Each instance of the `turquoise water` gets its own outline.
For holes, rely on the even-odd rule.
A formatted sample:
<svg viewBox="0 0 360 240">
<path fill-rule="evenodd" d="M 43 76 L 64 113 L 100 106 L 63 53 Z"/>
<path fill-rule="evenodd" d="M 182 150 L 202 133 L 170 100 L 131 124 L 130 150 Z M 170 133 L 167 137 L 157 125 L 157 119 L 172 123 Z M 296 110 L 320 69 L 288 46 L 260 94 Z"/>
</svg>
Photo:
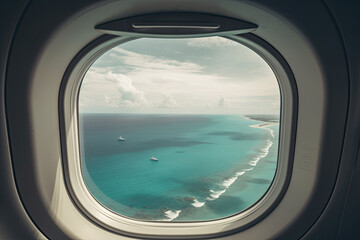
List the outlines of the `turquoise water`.
<svg viewBox="0 0 360 240">
<path fill-rule="evenodd" d="M 275 174 L 277 159 L 278 125 L 274 125 L 267 128 L 254 128 L 249 125 L 264 123 L 259 121 L 250 120 L 238 115 L 167 115 L 133 114 L 81 114 L 80 119 L 80 129 L 82 156 L 82 170 L 85 182 L 91 193 L 101 204 L 113 211 L 128 217 L 144 220 L 177 221 L 196 221 L 218 219 L 234 214 L 251 206 L 267 191 Z M 157 157 L 160 161 L 150 161 L 151 156 Z M 126 141 L 116 140 L 121 135 Z"/>
</svg>

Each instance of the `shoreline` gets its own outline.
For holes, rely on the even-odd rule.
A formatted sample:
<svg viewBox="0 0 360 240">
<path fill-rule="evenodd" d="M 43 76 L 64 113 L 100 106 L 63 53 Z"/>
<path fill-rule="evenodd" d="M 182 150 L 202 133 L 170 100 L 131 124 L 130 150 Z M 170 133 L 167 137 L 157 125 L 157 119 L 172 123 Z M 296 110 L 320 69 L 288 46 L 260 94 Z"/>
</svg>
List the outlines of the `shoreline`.
<svg viewBox="0 0 360 240">
<path fill-rule="evenodd" d="M 244 115 L 243 117 L 249 120 L 258 121 L 262 122 L 260 123 L 249 125 L 249 127 L 256 128 L 265 128 L 271 130 L 267 127 L 269 127 L 280 124 L 279 123 L 279 120 L 278 120 L 273 117 L 269 115 L 270 116 L 262 115 Z"/>
<path fill-rule="evenodd" d="M 250 120 L 259 121 L 270 123 L 279 123 L 279 120 L 277 116 L 273 115 L 243 115 L 243 117 Z"/>
<path fill-rule="evenodd" d="M 249 125 L 249 127 L 256 128 L 264 129 L 268 130 L 273 140 L 275 138 L 273 129 L 269 128 L 269 127 L 280 124 L 278 123 L 272 123 L 266 122 L 264 123 Z"/>
<path fill-rule="evenodd" d="M 258 128 L 267 128 L 271 126 L 277 125 L 280 123 L 270 122 L 265 122 L 263 123 L 256 124 L 250 125 L 249 126 L 249 127 Z"/>
</svg>

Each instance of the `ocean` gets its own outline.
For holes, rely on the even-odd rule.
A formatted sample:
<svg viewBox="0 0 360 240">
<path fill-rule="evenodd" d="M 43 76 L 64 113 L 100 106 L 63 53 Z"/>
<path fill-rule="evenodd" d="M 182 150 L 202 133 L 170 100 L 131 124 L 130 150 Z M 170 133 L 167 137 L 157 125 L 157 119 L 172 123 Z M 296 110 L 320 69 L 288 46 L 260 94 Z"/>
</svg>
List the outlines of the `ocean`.
<svg viewBox="0 0 360 240">
<path fill-rule="evenodd" d="M 266 192 L 271 184 L 276 171 L 277 163 L 279 125 L 252 120 L 240 115 L 140 114 L 83 114 L 79 115 L 80 131 L 81 165 L 84 181 L 90 192 L 103 206 L 123 216 L 145 221 L 203 221 L 224 218 L 246 209 L 258 201 Z M 118 141 L 119 136 L 123 137 L 127 141 Z M 152 156 L 160 161 L 151 161 Z"/>
</svg>

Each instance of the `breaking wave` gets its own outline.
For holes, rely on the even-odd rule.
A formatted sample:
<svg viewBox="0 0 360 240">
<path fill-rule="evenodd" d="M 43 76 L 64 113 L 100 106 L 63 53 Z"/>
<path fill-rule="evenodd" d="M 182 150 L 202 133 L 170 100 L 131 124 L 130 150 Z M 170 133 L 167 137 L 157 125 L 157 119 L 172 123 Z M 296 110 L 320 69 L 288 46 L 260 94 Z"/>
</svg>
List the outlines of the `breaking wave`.
<svg viewBox="0 0 360 240">
<path fill-rule="evenodd" d="M 194 199 L 194 203 L 193 201 L 192 205 L 197 208 L 201 207 L 205 205 L 205 202 L 201 202 L 196 199 Z"/>
<path fill-rule="evenodd" d="M 223 189 L 218 190 L 214 190 L 210 189 L 209 192 L 210 192 L 210 196 L 205 199 L 207 200 L 202 202 L 201 203 L 198 199 L 194 198 L 192 203 L 190 204 L 196 208 L 198 208 L 203 207 L 206 203 L 206 201 L 213 201 L 213 200 L 218 199 L 221 195 L 225 193 L 228 188 L 241 176 L 245 174 L 247 172 L 252 171 L 259 161 L 267 156 L 269 152 L 269 150 L 273 144 L 273 142 L 268 139 L 266 141 L 266 145 L 262 148 L 260 149 L 258 154 L 250 161 L 249 162 L 250 167 L 237 172 L 231 177 L 226 179 L 220 184 L 219 184 Z M 169 210 L 164 212 L 164 213 L 167 218 L 162 221 L 171 221 L 177 218 L 182 210 L 173 211 Z M 270 133 L 271 137 L 274 138 L 274 131 L 269 128 L 263 127 L 261 128 L 267 129 Z"/>
<path fill-rule="evenodd" d="M 168 210 L 169 211 L 165 211 L 164 213 L 167 218 L 162 220 L 163 221 L 171 221 L 177 218 L 179 215 L 181 211 L 181 210 L 174 211 Z"/>
<path fill-rule="evenodd" d="M 269 140 L 267 140 L 267 145 L 265 147 L 261 149 L 259 154 L 254 159 L 249 162 L 250 165 L 254 167 L 256 166 L 259 160 L 267 156 L 269 152 L 270 147 L 272 146 L 273 142 L 272 142 Z"/>
<path fill-rule="evenodd" d="M 209 197 L 206 199 L 211 201 L 216 199 L 220 197 L 226 190 L 226 189 L 218 191 L 210 190 L 211 193 L 210 194 L 211 197 Z"/>
<path fill-rule="evenodd" d="M 207 200 L 210 201 L 214 200 L 218 198 L 224 193 L 225 193 L 228 188 L 238 179 L 238 177 L 244 174 L 249 171 L 253 170 L 259 161 L 267 156 L 269 152 L 269 150 L 273 144 L 273 142 L 268 139 L 267 138 L 265 147 L 261 148 L 257 156 L 252 159 L 249 163 L 251 167 L 238 172 L 233 176 L 223 181 L 221 185 L 221 186 L 226 188 L 222 190 L 213 191 L 215 190 L 210 190 L 210 197 L 207 197 Z M 265 128 L 265 129 L 269 130 L 272 137 L 273 139 L 274 137 L 274 132 L 273 130 L 269 128 Z"/>
</svg>

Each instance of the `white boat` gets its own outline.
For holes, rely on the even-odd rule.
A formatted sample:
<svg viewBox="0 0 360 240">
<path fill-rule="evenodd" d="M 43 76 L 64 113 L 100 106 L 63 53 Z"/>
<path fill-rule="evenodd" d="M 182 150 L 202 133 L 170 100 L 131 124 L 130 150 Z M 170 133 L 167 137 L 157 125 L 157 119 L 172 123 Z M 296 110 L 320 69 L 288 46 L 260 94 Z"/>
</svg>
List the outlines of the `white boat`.
<svg viewBox="0 0 360 240">
<path fill-rule="evenodd" d="M 126 141 L 126 139 L 121 136 L 119 136 L 118 141 Z"/>
<path fill-rule="evenodd" d="M 150 160 L 155 161 L 159 161 L 159 159 L 152 156 L 150 159 Z"/>
</svg>

